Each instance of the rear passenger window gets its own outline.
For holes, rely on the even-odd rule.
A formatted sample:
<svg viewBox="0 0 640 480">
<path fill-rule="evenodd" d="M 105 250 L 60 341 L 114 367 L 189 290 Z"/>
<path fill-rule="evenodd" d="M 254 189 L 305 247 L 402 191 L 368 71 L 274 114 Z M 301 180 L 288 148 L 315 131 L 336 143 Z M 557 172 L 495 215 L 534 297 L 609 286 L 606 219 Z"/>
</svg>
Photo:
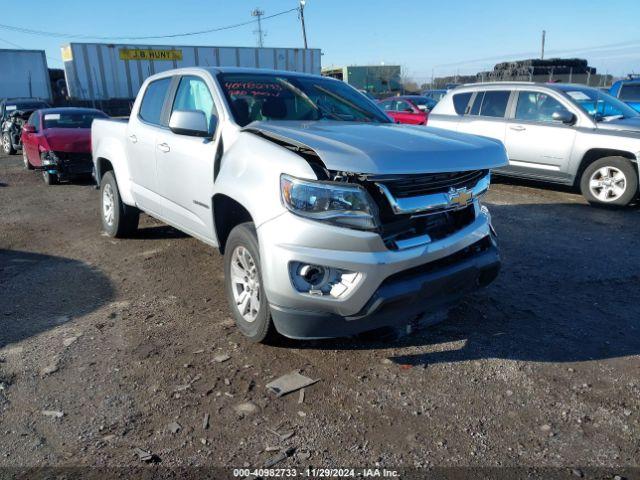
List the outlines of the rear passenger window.
<svg viewBox="0 0 640 480">
<path fill-rule="evenodd" d="M 481 107 L 480 114 L 481 116 L 497 117 L 501 118 L 505 116 L 507 104 L 509 99 L 510 93 L 509 91 L 488 91 L 485 92 Z"/>
<path fill-rule="evenodd" d="M 463 115 L 466 113 L 466 109 L 472 94 L 471 91 L 467 93 L 453 94 L 453 102 L 455 111 L 459 115 Z"/>
<path fill-rule="evenodd" d="M 171 77 L 167 77 L 150 83 L 145 92 L 141 105 L 139 115 L 143 120 L 149 123 L 160 125 L 161 123 L 161 116 L 163 107 L 167 92 L 171 83 Z"/>
</svg>

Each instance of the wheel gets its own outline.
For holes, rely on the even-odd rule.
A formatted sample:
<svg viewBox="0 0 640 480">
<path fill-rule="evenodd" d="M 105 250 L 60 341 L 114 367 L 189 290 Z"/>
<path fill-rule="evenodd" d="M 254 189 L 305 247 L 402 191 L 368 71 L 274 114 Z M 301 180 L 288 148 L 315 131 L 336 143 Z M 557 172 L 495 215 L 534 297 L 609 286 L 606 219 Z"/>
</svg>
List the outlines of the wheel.
<svg viewBox="0 0 640 480">
<path fill-rule="evenodd" d="M 10 135 L 8 132 L 4 132 L 2 136 L 2 142 L 3 152 L 7 155 L 12 155 L 16 153 L 16 151 L 14 147 L 13 146 Z"/>
<path fill-rule="evenodd" d="M 273 339 L 276 335 L 265 294 L 261 274 L 258 241 L 253 223 L 248 222 L 236 226 L 231 232 L 226 243 L 224 260 L 225 282 L 227 298 L 238 328 L 243 334 L 254 342 L 265 343 Z"/>
<path fill-rule="evenodd" d="M 47 171 L 48 170 L 43 170 L 43 178 L 46 185 L 55 185 L 59 183 L 59 179 L 57 174 L 52 174 Z"/>
<path fill-rule="evenodd" d="M 137 230 L 139 218 L 139 210 L 135 207 L 124 204 L 121 200 L 115 177 L 111 170 L 102 176 L 100 187 L 101 193 L 101 218 L 104 231 L 111 237 L 122 238 L 132 235 Z"/>
<path fill-rule="evenodd" d="M 632 201 L 638 191 L 638 172 L 631 163 L 625 157 L 605 157 L 594 162 L 586 168 L 581 177 L 580 186 L 583 195 L 591 204 L 624 206 Z"/>
<path fill-rule="evenodd" d="M 25 149 L 23 148 L 22 154 L 23 156 L 24 168 L 27 170 L 33 170 L 34 168 L 30 163 L 27 156 Z"/>
</svg>

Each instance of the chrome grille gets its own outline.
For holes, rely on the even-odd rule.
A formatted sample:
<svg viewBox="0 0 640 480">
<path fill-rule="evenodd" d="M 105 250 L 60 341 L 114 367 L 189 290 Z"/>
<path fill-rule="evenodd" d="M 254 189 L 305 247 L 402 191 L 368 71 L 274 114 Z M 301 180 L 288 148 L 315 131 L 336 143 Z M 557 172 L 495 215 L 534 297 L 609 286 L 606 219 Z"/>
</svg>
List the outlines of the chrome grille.
<svg viewBox="0 0 640 480">
<path fill-rule="evenodd" d="M 479 180 L 488 174 L 488 170 L 474 170 L 472 171 L 439 173 L 415 175 L 385 176 L 369 177 L 367 180 L 376 182 L 384 185 L 394 197 L 399 198 L 413 197 L 442 192 L 448 192 L 451 188 L 455 189 L 466 188 L 470 190 L 476 185 Z"/>
</svg>

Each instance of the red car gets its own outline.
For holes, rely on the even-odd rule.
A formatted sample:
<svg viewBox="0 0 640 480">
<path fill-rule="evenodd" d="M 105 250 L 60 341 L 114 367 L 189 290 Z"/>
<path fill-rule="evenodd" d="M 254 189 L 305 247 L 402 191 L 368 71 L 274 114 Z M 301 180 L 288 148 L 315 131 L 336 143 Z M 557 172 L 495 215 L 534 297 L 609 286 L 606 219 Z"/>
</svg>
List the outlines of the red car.
<svg viewBox="0 0 640 480">
<path fill-rule="evenodd" d="M 93 168 L 91 145 L 91 124 L 94 118 L 107 118 L 106 114 L 98 110 L 92 109 L 67 107 L 69 108 L 51 108 L 36 110 L 29 118 L 22 130 L 23 157 L 25 168 L 30 170 L 36 168 L 42 170 L 45 183 L 49 185 L 56 184 L 61 179 L 66 179 L 79 175 L 92 174 Z"/>
<path fill-rule="evenodd" d="M 426 125 L 428 120 L 428 112 L 435 106 L 436 102 L 432 99 L 426 97 L 414 95 L 403 96 L 391 97 L 380 101 L 379 105 L 385 112 L 389 116 L 398 123 L 418 125 Z"/>
</svg>

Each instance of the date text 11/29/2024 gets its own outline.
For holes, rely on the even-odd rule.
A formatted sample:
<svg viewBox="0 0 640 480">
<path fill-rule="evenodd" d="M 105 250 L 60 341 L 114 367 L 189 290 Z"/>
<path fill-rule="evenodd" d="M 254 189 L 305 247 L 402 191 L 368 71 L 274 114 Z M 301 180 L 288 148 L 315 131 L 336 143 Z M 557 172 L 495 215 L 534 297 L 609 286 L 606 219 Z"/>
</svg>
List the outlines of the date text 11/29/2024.
<svg viewBox="0 0 640 480">
<path fill-rule="evenodd" d="M 370 468 L 308 468 L 304 469 L 288 468 L 263 468 L 255 469 L 243 468 L 243 469 L 233 469 L 233 476 L 237 478 L 255 477 L 262 478 L 304 477 L 305 478 L 398 478 L 400 474 L 398 471 L 390 469 Z"/>
</svg>

